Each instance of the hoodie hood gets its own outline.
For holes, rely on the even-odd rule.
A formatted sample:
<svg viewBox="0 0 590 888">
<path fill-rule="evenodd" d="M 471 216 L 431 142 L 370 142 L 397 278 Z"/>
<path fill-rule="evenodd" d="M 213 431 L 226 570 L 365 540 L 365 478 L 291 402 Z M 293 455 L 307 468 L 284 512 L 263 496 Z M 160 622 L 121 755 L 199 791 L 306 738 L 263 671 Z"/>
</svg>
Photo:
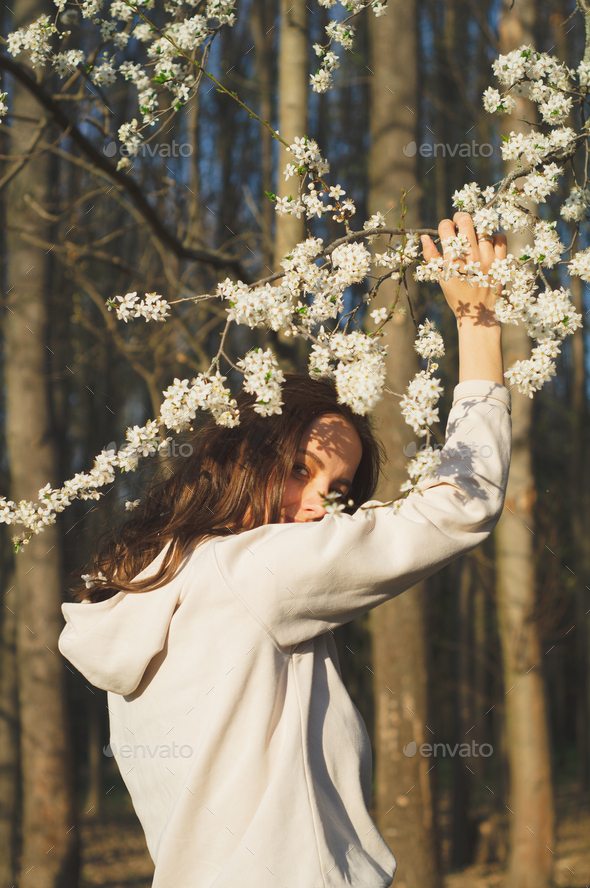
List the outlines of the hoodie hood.
<svg viewBox="0 0 590 888">
<path fill-rule="evenodd" d="M 142 593 L 119 592 L 111 598 L 97 603 L 83 602 L 62 604 L 62 610 L 66 623 L 58 642 L 59 650 L 85 677 L 93 686 L 122 695 L 127 695 L 136 690 L 151 659 L 162 650 L 165 644 L 171 618 L 177 606 L 181 589 L 177 574 L 173 580 L 162 588 Z M 156 569 L 164 554 L 165 549 L 137 578 Z"/>
</svg>

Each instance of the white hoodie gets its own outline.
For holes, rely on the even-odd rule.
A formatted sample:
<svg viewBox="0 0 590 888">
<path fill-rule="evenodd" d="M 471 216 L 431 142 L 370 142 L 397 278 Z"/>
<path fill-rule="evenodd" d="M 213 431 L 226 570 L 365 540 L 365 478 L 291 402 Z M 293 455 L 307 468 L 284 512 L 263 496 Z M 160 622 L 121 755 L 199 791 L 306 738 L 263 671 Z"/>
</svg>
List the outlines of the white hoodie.
<svg viewBox="0 0 590 888">
<path fill-rule="evenodd" d="M 112 748 L 144 830 L 155 865 L 155 888 L 387 888 L 397 863 L 368 814 L 371 780 L 371 753 L 366 729 L 340 678 L 333 629 L 400 593 L 483 541 L 490 534 L 503 508 L 510 456 L 510 396 L 502 385 L 476 380 L 457 385 L 440 470 L 405 500 L 399 513 L 387 507 L 324 518 L 319 522 L 267 525 L 226 538 L 211 538 L 194 549 L 169 585 L 144 594 L 120 593 L 102 603 L 63 604 L 66 623 L 58 648 L 93 684 L 108 691 Z"/>
</svg>

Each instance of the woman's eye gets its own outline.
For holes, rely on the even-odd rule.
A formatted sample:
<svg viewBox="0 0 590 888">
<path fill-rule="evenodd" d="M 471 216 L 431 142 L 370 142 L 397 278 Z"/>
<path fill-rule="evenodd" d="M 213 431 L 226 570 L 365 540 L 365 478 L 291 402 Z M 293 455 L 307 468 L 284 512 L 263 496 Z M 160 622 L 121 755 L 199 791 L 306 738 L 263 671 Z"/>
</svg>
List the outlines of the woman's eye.
<svg viewBox="0 0 590 888">
<path fill-rule="evenodd" d="M 297 474 L 301 477 L 308 477 L 308 471 L 306 466 L 302 464 L 295 463 L 293 467 L 293 472 Z"/>
</svg>

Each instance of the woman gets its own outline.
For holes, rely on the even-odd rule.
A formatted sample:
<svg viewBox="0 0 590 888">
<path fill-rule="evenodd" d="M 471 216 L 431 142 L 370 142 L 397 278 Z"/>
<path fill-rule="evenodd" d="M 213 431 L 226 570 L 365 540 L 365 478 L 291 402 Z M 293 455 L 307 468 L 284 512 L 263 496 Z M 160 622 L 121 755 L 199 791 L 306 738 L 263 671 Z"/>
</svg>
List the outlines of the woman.
<svg viewBox="0 0 590 888">
<path fill-rule="evenodd" d="M 380 458 L 367 421 L 338 404 L 332 384 L 290 377 L 285 386 L 283 416 L 261 419 L 242 398 L 241 425 L 233 430 L 211 428 L 197 440 L 197 452 L 98 556 L 94 565 L 107 579 L 85 595 L 91 602 L 63 605 L 66 622 L 59 649 L 92 683 L 108 691 L 112 746 L 144 831 L 155 866 L 154 888 L 344 888 L 383 888 L 391 883 L 396 861 L 368 815 L 372 760 L 366 729 L 339 677 L 333 629 L 400 593 L 487 538 L 503 508 L 510 453 L 509 393 L 503 385 L 500 327 L 493 317 L 494 293 L 454 280 L 443 285 L 444 294 L 459 323 L 460 372 L 439 471 L 405 500 L 399 512 L 380 507 L 335 515 L 325 513 L 323 494 L 336 491 L 360 504 L 373 493 Z M 471 257 L 485 269 L 507 253 L 503 236 L 477 241 L 469 215 L 455 214 L 456 228 L 470 239 Z M 447 219 L 438 227 L 442 239 L 455 235 L 455 225 Z M 422 241 L 426 259 L 439 255 L 431 238 Z"/>
</svg>

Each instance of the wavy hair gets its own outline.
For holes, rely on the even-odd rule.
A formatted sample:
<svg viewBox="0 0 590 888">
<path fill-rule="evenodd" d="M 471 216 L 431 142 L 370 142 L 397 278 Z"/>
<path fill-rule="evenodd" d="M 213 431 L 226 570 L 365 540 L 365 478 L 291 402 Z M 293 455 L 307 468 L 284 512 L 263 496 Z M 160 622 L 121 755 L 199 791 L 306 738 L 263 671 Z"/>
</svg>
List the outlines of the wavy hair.
<svg viewBox="0 0 590 888">
<path fill-rule="evenodd" d="M 169 479 L 154 485 L 130 518 L 103 537 L 91 564 L 91 574 L 105 577 L 88 589 L 78 572 L 72 590 L 78 599 L 96 602 L 110 598 L 119 591 L 144 592 L 160 588 L 172 579 L 188 552 L 206 538 L 222 536 L 279 521 L 285 485 L 292 472 L 300 439 L 307 426 L 321 415 L 337 414 L 345 418 L 357 431 L 362 445 L 362 457 L 354 477 L 349 496 L 357 506 L 370 499 L 376 488 L 383 459 L 383 448 L 374 436 L 369 419 L 352 412 L 348 406 L 339 403 L 334 383 L 327 378 L 313 379 L 304 374 L 286 373 L 283 388 L 283 412 L 265 418 L 255 411 L 255 396 L 241 392 L 237 398 L 241 423 L 233 428 L 218 426 L 211 418 L 193 435 L 191 456 L 177 460 L 180 465 Z M 157 572 L 141 580 L 134 580 L 156 557 L 170 543 Z"/>
</svg>

